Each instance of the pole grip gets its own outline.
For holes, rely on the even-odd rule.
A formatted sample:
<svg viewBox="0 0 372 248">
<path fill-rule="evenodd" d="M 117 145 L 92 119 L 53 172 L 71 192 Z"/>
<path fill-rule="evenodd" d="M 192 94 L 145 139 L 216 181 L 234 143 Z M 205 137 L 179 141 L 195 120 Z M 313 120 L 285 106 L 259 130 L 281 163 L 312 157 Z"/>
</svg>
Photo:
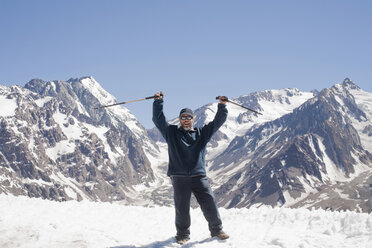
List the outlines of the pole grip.
<svg viewBox="0 0 372 248">
<path fill-rule="evenodd" d="M 229 100 L 226 96 L 218 96 L 217 95 L 216 100 L 218 100 L 222 97 L 223 97 L 227 100 L 225 101 L 229 101 Z"/>
<path fill-rule="evenodd" d="M 147 99 L 151 99 L 156 98 L 155 94 L 154 96 L 150 96 L 145 98 L 147 101 Z M 163 94 L 159 95 L 163 97 L 164 95 Z"/>
</svg>

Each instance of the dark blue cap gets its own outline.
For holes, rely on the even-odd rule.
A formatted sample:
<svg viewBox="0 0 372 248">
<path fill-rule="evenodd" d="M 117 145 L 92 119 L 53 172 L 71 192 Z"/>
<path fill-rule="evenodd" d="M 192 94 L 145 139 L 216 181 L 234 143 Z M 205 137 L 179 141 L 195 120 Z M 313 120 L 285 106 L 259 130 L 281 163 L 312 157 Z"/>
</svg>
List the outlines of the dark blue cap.
<svg viewBox="0 0 372 248">
<path fill-rule="evenodd" d="M 191 109 L 187 108 L 183 108 L 180 112 L 179 116 L 181 116 L 183 114 L 189 114 L 190 116 L 194 116 L 193 111 Z"/>
</svg>

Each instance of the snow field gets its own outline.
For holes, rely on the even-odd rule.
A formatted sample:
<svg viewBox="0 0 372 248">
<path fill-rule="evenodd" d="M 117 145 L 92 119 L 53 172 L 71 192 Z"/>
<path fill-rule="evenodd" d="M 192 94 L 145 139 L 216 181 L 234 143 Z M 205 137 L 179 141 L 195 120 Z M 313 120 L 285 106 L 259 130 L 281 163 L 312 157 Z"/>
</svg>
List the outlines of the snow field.
<svg viewBox="0 0 372 248">
<path fill-rule="evenodd" d="M 123 248 L 146 247 L 181 247 L 175 243 L 174 208 L 156 206 L 151 208 L 121 205 L 116 203 L 97 203 L 85 201 L 81 202 L 71 201 L 62 203 L 32 198 L 8 196 L 1 194 L 0 199 L 0 247 L 6 248 L 15 247 L 119 247 Z M 219 209 L 224 223 L 224 230 L 232 237 L 225 241 L 220 241 L 215 238 L 210 238 L 207 224 L 200 210 L 196 209 L 191 210 L 191 241 L 182 247 L 234 247 L 238 248 L 247 247 L 289 248 L 344 247 L 350 247 L 367 248 L 372 247 L 372 214 L 349 212 L 332 212 L 321 210 L 313 210 L 263 207 L 247 209 Z"/>
</svg>

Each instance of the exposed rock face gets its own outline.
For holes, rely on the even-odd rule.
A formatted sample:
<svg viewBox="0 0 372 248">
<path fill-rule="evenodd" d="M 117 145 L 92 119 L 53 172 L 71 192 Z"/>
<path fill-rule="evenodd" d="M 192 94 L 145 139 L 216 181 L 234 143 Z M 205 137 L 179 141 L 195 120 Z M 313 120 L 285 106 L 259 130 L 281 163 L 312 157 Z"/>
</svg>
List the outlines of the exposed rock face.
<svg viewBox="0 0 372 248">
<path fill-rule="evenodd" d="M 52 82 L 45 82 L 41 80 L 31 80 L 24 88 L 16 86 L 0 88 L 0 95 L 2 103 L 9 104 L 13 112 L 9 114 L 10 110 L 0 115 L 0 192 L 57 200 L 82 199 L 88 199 L 102 201 L 123 200 L 127 198 L 126 189 L 133 185 L 152 182 L 154 178 L 150 163 L 145 152 L 156 152 L 156 146 L 147 138 L 146 131 L 133 115 L 124 107 L 96 110 L 92 107 L 114 102 L 114 98 L 109 94 L 91 77 L 72 79 L 67 82 L 58 81 Z"/>
</svg>

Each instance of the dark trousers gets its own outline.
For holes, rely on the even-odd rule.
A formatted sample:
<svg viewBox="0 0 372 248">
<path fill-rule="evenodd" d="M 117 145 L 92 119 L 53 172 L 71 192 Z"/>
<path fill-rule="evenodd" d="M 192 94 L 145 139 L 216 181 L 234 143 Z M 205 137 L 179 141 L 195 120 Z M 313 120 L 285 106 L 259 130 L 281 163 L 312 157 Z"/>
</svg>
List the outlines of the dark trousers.
<svg viewBox="0 0 372 248">
<path fill-rule="evenodd" d="M 182 237 L 188 237 L 190 234 L 190 227 L 191 223 L 190 216 L 190 206 L 191 192 L 195 196 L 208 223 L 210 232 L 212 236 L 216 235 L 222 231 L 222 222 L 218 210 L 214 197 L 213 193 L 208 180 L 205 176 L 199 176 L 195 177 L 172 177 L 172 181 L 174 192 L 174 198 L 176 213 L 176 218 L 175 222 L 177 231 L 177 236 Z"/>
</svg>

